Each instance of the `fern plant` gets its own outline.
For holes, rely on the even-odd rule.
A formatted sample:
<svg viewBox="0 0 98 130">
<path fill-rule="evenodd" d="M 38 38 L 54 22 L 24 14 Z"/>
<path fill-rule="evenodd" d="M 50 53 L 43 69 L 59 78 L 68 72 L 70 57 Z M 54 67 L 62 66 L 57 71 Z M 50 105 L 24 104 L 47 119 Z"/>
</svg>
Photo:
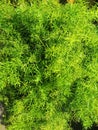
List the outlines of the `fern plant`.
<svg viewBox="0 0 98 130">
<path fill-rule="evenodd" d="M 86 6 L 82 4 L 78 3 L 72 5 L 68 4 L 64 6 L 60 5 L 60 4 L 48 2 L 47 4 L 40 3 L 40 7 L 37 3 L 30 7 L 25 4 L 23 9 L 21 5 L 14 9 L 12 6 L 0 3 L 0 43 L 0 87 L 1 99 L 5 103 L 6 107 L 6 121 L 8 130 L 58 130 L 58 129 L 62 130 L 66 129 L 71 130 L 71 121 L 82 122 L 84 130 L 90 127 L 95 123 L 98 124 L 98 90 L 97 92 L 98 86 L 98 31 L 97 27 L 93 23 L 92 21 L 95 17 L 97 20 L 97 15 L 98 11 L 94 10 L 88 10 Z"/>
</svg>

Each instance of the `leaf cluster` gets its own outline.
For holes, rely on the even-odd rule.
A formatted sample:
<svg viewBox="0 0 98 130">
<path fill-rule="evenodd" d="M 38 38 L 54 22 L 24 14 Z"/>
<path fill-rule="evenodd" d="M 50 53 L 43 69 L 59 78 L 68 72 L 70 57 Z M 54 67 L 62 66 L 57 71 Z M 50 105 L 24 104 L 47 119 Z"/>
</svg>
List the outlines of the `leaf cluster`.
<svg viewBox="0 0 98 130">
<path fill-rule="evenodd" d="M 19 6 L 15 9 L 9 5 L 7 6 L 1 2 L 0 5 L 0 59 L 0 92 L 1 96 L 0 99 L 4 101 L 6 106 L 6 117 L 8 125 L 8 130 L 58 130 L 58 129 L 62 130 L 66 129 L 71 130 L 70 124 L 71 120 L 82 122 L 84 128 L 86 129 L 90 127 L 95 123 L 98 124 L 98 57 L 98 28 L 92 22 L 94 18 L 97 19 L 98 11 L 96 10 L 88 10 L 87 7 L 79 3 L 73 5 L 67 4 L 63 6 L 59 4 L 52 3 L 44 4 L 35 4 L 31 7 L 27 6 Z"/>
</svg>

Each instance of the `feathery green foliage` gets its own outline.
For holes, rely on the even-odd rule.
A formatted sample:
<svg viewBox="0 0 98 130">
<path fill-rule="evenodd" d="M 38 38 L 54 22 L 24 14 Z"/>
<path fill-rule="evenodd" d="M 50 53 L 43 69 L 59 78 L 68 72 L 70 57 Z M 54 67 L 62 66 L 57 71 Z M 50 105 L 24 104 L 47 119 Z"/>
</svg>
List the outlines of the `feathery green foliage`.
<svg viewBox="0 0 98 130">
<path fill-rule="evenodd" d="M 0 98 L 5 102 L 6 108 L 6 115 L 8 126 L 8 130 L 71 130 L 70 122 L 73 120 L 78 122 L 82 122 L 84 128 L 86 129 L 90 127 L 95 123 L 98 124 L 98 57 L 98 28 L 93 24 L 93 20 L 98 20 L 98 10 L 88 10 L 86 6 L 82 4 L 78 3 L 73 5 L 67 4 L 65 6 L 52 2 L 47 3 L 33 4 L 32 8 L 27 5 L 19 5 L 16 9 L 8 4 L 3 4 L 1 1 L 0 6 L 0 62 Z"/>
</svg>

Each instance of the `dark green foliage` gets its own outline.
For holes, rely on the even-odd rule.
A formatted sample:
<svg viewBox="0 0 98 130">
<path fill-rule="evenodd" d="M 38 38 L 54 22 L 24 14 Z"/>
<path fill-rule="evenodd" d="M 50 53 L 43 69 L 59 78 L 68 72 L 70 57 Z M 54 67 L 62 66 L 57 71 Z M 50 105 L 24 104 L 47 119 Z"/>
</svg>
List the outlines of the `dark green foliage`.
<svg viewBox="0 0 98 130">
<path fill-rule="evenodd" d="M 63 6 L 53 2 L 54 3 L 50 3 L 46 4 L 43 3 L 39 5 L 35 4 L 31 7 L 27 5 L 20 5 L 15 10 L 12 6 L 0 3 L 0 58 L 0 97 L 4 102 L 6 106 L 6 117 L 8 125 L 8 130 L 70 130 L 70 122 L 73 120 L 78 122 L 82 122 L 84 128 L 86 129 L 90 127 L 95 123 L 98 124 L 98 57 L 98 31 L 96 26 L 92 22 L 94 18 L 98 19 L 98 10 L 89 10 L 81 4 L 77 3 L 73 5 L 67 4 Z"/>
</svg>

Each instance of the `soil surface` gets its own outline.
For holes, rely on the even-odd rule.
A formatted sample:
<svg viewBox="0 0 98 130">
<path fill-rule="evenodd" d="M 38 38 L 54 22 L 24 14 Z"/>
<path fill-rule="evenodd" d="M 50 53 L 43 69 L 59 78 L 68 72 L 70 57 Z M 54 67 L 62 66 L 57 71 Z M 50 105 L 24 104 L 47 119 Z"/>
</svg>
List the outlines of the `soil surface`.
<svg viewBox="0 0 98 130">
<path fill-rule="evenodd" d="M 1 124 L 0 125 L 0 130 L 6 130 L 5 126 Z"/>
</svg>

